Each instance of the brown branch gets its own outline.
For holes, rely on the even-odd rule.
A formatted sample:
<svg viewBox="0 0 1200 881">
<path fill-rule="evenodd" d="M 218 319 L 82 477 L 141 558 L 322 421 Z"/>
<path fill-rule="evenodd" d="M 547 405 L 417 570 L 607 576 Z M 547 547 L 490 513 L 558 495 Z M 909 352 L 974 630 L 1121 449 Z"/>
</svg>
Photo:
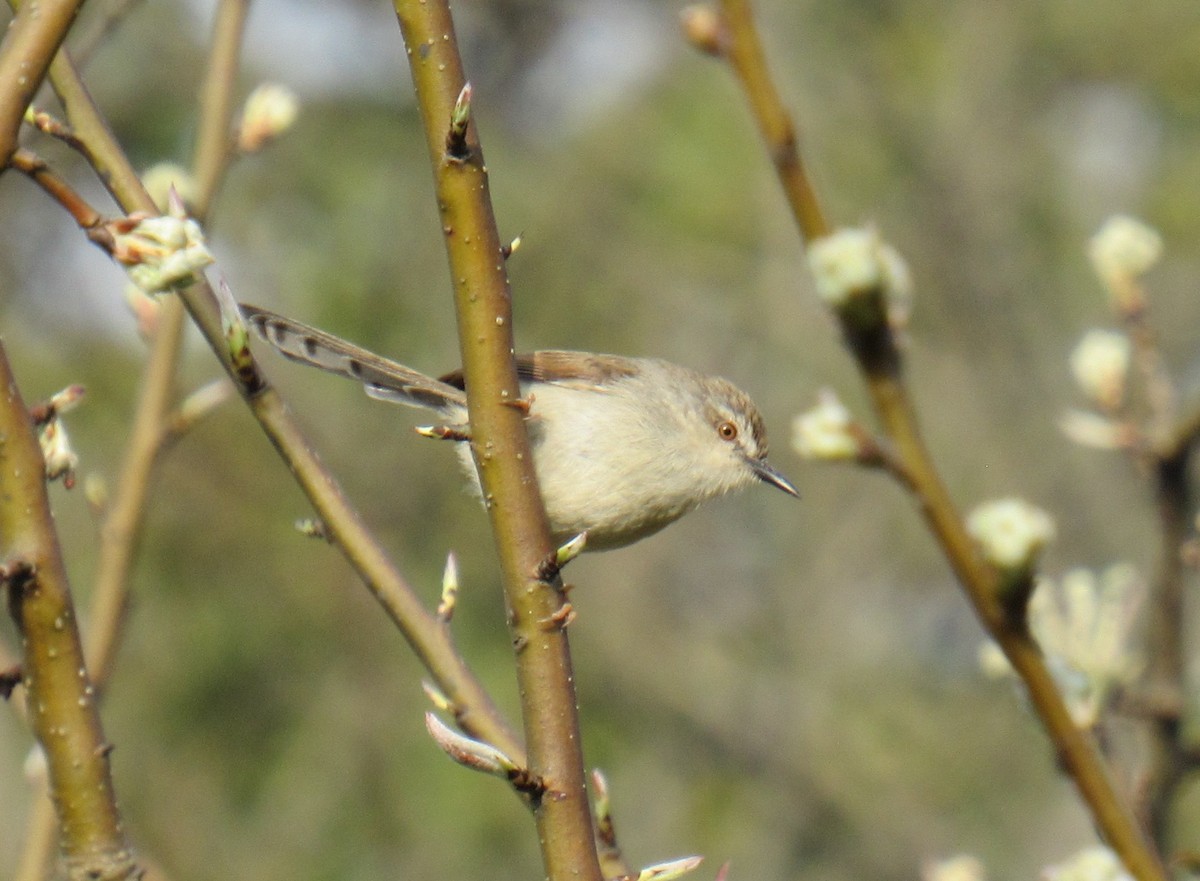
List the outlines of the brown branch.
<svg viewBox="0 0 1200 881">
<path fill-rule="evenodd" d="M 513 642 L 531 774 L 546 782 L 551 792 L 534 804 L 545 873 L 553 881 L 601 878 L 587 796 L 570 652 L 564 625 L 568 610 L 558 582 L 552 585 L 537 580 L 539 564 L 553 554 L 546 514 L 538 491 L 523 411 L 507 405 L 520 397 L 514 360 L 511 299 L 501 241 L 492 212 L 486 170 L 475 127 L 468 124 L 470 92 L 465 82 L 448 3 L 443 0 L 394 0 L 425 130 L 452 277 L 474 453 L 497 544 Z"/>
<path fill-rule="evenodd" d="M 39 2 L 22 4 L 9 24 L 0 45 L 0 170 L 5 167 L 16 148 L 19 129 L 25 113 L 82 4 L 82 0 L 39 0 Z"/>
<path fill-rule="evenodd" d="M 1008 614 L 997 598 L 996 574 L 982 564 L 962 520 L 920 436 L 917 419 L 902 376 L 902 359 L 890 329 L 883 320 L 866 329 L 843 321 L 845 339 L 860 368 L 886 435 L 894 446 L 922 514 L 950 564 L 986 631 L 996 640 L 1023 681 L 1030 698 L 1068 773 L 1073 779 L 1109 844 L 1140 881 L 1165 881 L 1165 870 L 1116 792 L 1094 742 L 1075 725 L 1037 647 L 1021 621 Z M 788 116 L 770 80 L 746 0 L 720 0 L 728 42 L 723 51 L 742 82 L 760 129 L 765 133 L 786 189 L 785 169 L 800 162 L 778 158 L 796 148 L 790 125 L 779 122 Z M 826 231 L 824 217 L 809 187 L 789 195 L 801 234 L 810 240 Z"/>
<path fill-rule="evenodd" d="M 50 792 L 60 819 L 62 849 L 69 879 L 125 879 L 138 874 L 133 855 L 124 837 L 114 795 L 108 759 L 109 750 L 100 722 L 94 691 L 86 670 L 70 592 L 46 492 L 43 461 L 32 424 L 0 346 L 0 386 L 8 390 L 0 399 L 0 554 L 9 609 L 22 637 L 25 685 L 32 726 L 47 759 Z"/>
<path fill-rule="evenodd" d="M 818 199 L 799 151 L 795 126 L 779 95 L 769 71 L 748 0 L 721 0 L 720 17 L 713 23 L 719 32 L 712 47 L 728 62 L 746 96 L 754 120 L 763 138 L 785 195 L 804 239 L 810 241 L 828 234 L 830 227 Z"/>
<path fill-rule="evenodd" d="M 30 178 L 69 213 L 77 224 L 86 231 L 95 228 L 104 218 L 68 184 L 50 168 L 46 162 L 30 150 L 23 148 L 19 148 L 11 155 L 10 166 Z"/>
</svg>

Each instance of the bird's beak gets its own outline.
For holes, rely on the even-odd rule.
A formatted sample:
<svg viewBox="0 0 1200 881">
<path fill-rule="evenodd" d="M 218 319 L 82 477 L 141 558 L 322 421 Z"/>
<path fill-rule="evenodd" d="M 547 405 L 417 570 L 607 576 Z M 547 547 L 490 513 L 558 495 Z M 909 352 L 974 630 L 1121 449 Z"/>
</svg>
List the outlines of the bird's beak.
<svg viewBox="0 0 1200 881">
<path fill-rule="evenodd" d="M 749 464 L 756 476 L 763 481 L 778 488 L 791 496 L 799 498 L 800 494 L 791 482 L 764 459 L 749 459 Z"/>
</svg>

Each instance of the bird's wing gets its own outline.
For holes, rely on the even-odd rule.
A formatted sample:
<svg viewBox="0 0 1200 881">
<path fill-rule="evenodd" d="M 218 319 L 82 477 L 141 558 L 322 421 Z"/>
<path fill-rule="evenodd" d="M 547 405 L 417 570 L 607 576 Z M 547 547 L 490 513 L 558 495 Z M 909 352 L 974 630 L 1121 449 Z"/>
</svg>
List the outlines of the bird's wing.
<svg viewBox="0 0 1200 881">
<path fill-rule="evenodd" d="M 582 352 L 555 350 L 542 350 L 516 356 L 518 377 L 523 380 L 577 387 L 597 391 L 609 389 L 615 380 L 634 375 L 635 371 L 628 359 Z M 440 381 L 459 389 L 465 389 L 462 369 L 440 376 Z"/>
</svg>

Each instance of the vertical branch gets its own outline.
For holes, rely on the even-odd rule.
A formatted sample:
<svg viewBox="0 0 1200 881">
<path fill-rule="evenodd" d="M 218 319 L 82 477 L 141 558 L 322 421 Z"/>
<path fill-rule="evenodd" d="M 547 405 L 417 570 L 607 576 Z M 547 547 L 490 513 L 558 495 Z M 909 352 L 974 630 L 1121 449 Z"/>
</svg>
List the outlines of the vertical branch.
<svg viewBox="0 0 1200 881">
<path fill-rule="evenodd" d="M 830 229 L 798 149 L 795 127 L 790 115 L 785 109 L 769 73 L 748 0 L 722 0 L 723 22 L 728 31 L 725 39 L 718 41 L 743 88 L 784 192 L 803 237 L 809 242 L 828 234 Z"/>
<path fill-rule="evenodd" d="M 200 97 L 200 123 L 193 166 L 197 189 L 204 203 L 195 208 L 200 221 L 205 221 L 229 163 L 232 144 L 232 122 L 235 86 L 239 65 L 240 48 L 248 7 L 248 0 L 222 0 L 217 9 L 212 48 L 207 73 Z"/>
<path fill-rule="evenodd" d="M 497 543 L 514 646 L 530 769 L 548 790 L 534 805 L 546 875 L 552 880 L 601 878 L 587 799 L 569 645 L 563 624 L 564 595 L 538 577 L 539 565 L 552 554 L 548 523 L 538 490 L 521 406 L 514 359 L 510 292 L 500 240 L 492 213 L 485 165 L 474 126 L 470 126 L 470 89 L 465 83 L 448 4 L 442 0 L 394 0 L 425 128 L 452 277 L 474 452 Z"/>
<path fill-rule="evenodd" d="M 1150 715 L 1150 747 L 1142 790 L 1145 814 L 1144 821 L 1151 837 L 1162 849 L 1168 845 L 1170 812 L 1185 769 L 1181 719 L 1185 681 L 1185 661 L 1183 641 L 1184 609 L 1184 568 L 1181 552 L 1191 530 L 1190 517 L 1192 505 L 1187 473 L 1191 447 L 1185 444 L 1174 456 L 1156 460 L 1154 474 L 1161 534 L 1158 567 L 1147 609 L 1146 643 L 1151 648 L 1145 677 L 1154 710 Z"/>
<path fill-rule="evenodd" d="M 104 514 L 94 578 L 86 644 L 87 666 L 98 694 L 105 690 L 114 666 L 129 601 L 131 572 L 145 521 L 154 470 L 163 447 L 166 421 L 173 399 L 186 311 L 176 297 L 162 302 L 116 487 Z M 227 146 L 232 116 L 232 91 L 238 65 L 238 53 L 245 16 L 245 0 L 225 0 L 221 3 L 204 88 L 206 100 L 202 102 L 196 165 L 205 169 L 197 194 L 196 214 L 202 221 L 210 208 L 230 155 Z M 54 842 L 55 817 L 45 800 L 38 800 L 31 815 L 21 867 L 28 867 L 29 878 L 45 877 L 44 867 Z"/>
<path fill-rule="evenodd" d="M 51 793 L 61 825 L 61 845 L 70 879 L 122 879 L 136 876 L 137 868 L 123 834 L 112 785 L 108 757 L 109 749 L 102 731 L 93 688 L 87 674 L 74 611 L 44 483 L 42 457 L 29 416 L 9 368 L 5 354 L 0 347 L 0 494 L 0 556 L 3 562 L 9 609 L 22 638 L 24 679 L 33 729 L 46 755 Z"/>
<path fill-rule="evenodd" d="M 5 168 L 17 145 L 18 132 L 26 110 L 42 82 L 48 68 L 84 0 L 39 0 L 39 2 L 22 4 L 9 24 L 0 45 L 0 169 Z"/>
</svg>

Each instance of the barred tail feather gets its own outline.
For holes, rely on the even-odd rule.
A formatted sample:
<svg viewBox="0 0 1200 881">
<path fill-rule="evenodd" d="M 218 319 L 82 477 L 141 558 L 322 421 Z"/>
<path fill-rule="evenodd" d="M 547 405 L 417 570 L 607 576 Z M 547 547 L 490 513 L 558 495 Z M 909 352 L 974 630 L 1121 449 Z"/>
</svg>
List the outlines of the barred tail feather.
<svg viewBox="0 0 1200 881">
<path fill-rule="evenodd" d="M 289 359 L 361 382 L 367 394 L 374 398 L 442 411 L 466 408 L 465 394 L 459 389 L 380 356 L 330 334 L 259 307 L 243 304 L 239 307 L 244 317 L 259 337 Z"/>
</svg>

